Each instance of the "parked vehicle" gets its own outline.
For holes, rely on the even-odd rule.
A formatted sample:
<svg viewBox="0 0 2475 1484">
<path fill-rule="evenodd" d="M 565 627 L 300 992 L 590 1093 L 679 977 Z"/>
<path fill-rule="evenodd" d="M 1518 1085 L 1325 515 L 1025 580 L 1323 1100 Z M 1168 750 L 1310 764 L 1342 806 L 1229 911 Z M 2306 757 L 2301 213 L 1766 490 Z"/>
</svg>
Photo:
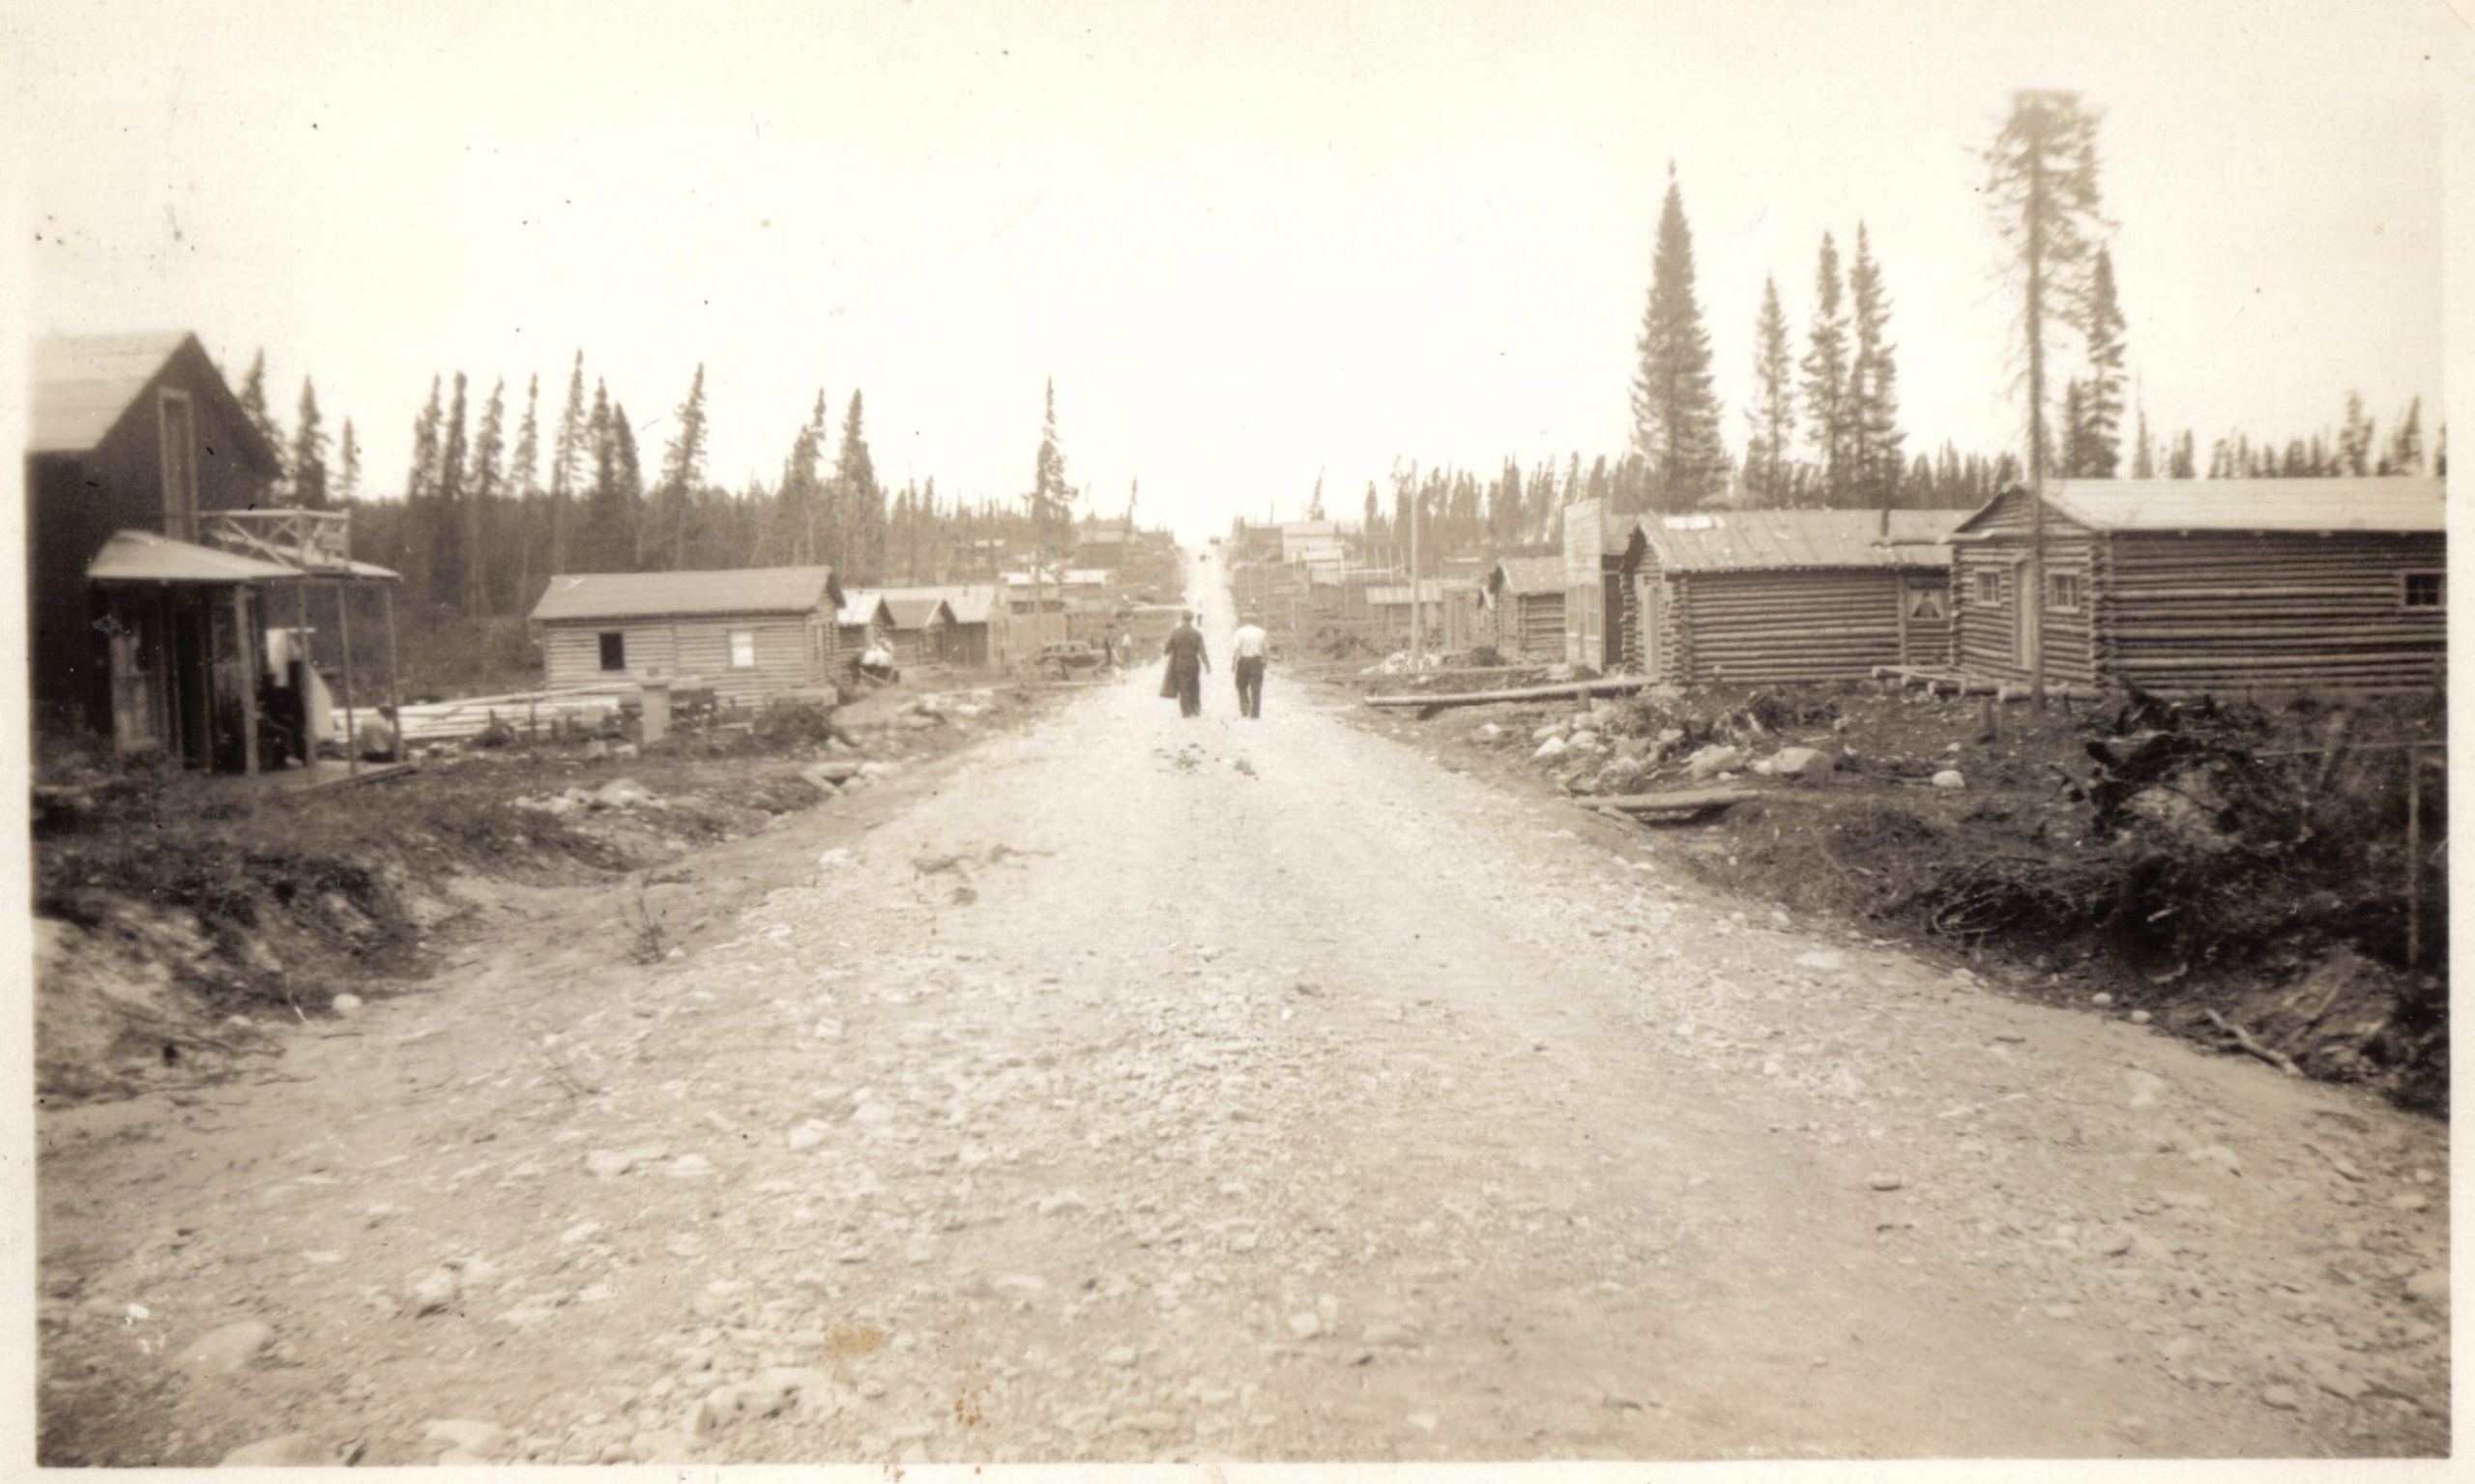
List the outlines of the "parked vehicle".
<svg viewBox="0 0 2475 1484">
<path fill-rule="evenodd" d="M 1097 647 L 1083 641 L 1061 641 L 1043 645 L 1034 662 L 1036 669 L 1051 679 L 1062 680 L 1096 671 L 1105 663 L 1105 657 Z"/>
</svg>

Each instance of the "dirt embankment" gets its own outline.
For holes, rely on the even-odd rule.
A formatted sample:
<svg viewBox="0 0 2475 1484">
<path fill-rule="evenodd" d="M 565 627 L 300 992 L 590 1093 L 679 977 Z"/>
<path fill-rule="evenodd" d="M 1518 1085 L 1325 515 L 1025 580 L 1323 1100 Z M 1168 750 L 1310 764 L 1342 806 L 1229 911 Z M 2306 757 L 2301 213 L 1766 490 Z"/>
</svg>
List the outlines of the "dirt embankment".
<svg viewBox="0 0 2475 1484">
<path fill-rule="evenodd" d="M 896 688 L 839 711 L 830 729 L 821 711 L 787 707 L 736 729 L 677 736 L 649 751 L 623 741 L 561 746 L 483 745 L 432 750 L 416 769 L 354 785 L 299 791 L 272 779 L 215 778 L 63 760 L 38 787 L 36 840 L 37 1091 L 52 1102 L 117 1096 L 219 1078 L 277 1049 L 286 1031 L 355 1010 L 427 972 L 435 949 L 506 891 L 588 885 L 658 865 L 698 847 L 764 829 L 776 818 L 868 789 L 907 760 L 941 753 L 1030 713 L 1033 692 L 998 689 L 925 696 Z M 648 917 L 638 924 L 642 951 L 661 952 L 661 927 Z"/>
<path fill-rule="evenodd" d="M 2406 1106 L 2444 1111 L 2448 1079 L 2446 791 L 2438 707 L 2421 700 L 2339 709 L 2301 699 L 2276 706 L 2124 700 L 2048 710 L 1851 688 L 1646 694 L 1627 700 L 1449 709 L 1421 723 L 1393 712 L 1388 719 L 1580 799 L 1725 786 L 1751 796 L 1676 842 L 1697 872 L 1722 886 L 1758 891 L 1792 909 L 1848 916 L 2012 970 L 2026 992 L 2144 1021 L 2320 1078 L 2374 1085 Z M 2424 859 L 2409 905 L 2409 832 Z M 2421 756 L 2421 798 L 2409 803 L 2409 758 Z"/>
</svg>

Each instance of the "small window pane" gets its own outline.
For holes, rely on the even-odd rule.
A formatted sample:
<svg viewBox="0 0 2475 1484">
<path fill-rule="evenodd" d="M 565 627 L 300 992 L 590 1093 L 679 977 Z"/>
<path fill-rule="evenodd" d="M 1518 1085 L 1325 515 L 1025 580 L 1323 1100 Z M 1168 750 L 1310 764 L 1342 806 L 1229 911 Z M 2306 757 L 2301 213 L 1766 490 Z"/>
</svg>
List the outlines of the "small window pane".
<svg viewBox="0 0 2475 1484">
<path fill-rule="evenodd" d="M 2050 607 L 2062 611 L 2076 611 L 2082 606 L 2082 579 L 2078 573 L 2054 573 L 2050 575 Z"/>
<path fill-rule="evenodd" d="M 1998 572 L 1988 571 L 1978 573 L 1976 579 L 1976 602 L 1986 606 L 1999 606 L 2002 602 L 2002 575 Z"/>
<path fill-rule="evenodd" d="M 2441 608 L 2445 606 L 2446 574 L 2442 572 L 2412 572 L 2404 575 L 2404 605 L 2411 608 Z"/>
<path fill-rule="evenodd" d="M 599 633 L 600 668 L 604 671 L 624 671 L 626 667 L 625 654 L 624 632 L 613 631 Z"/>
<path fill-rule="evenodd" d="M 750 669 L 756 666 L 756 654 L 753 630 L 734 630 L 729 632 L 730 664 L 733 669 Z"/>
</svg>

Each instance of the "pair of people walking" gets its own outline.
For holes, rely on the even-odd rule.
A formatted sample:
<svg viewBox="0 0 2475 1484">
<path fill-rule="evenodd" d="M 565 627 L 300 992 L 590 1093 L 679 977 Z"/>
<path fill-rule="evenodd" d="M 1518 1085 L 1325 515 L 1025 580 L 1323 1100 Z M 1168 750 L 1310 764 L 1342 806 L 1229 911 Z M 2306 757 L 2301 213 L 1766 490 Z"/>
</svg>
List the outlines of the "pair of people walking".
<svg viewBox="0 0 2475 1484">
<path fill-rule="evenodd" d="M 1204 640 L 1192 611 L 1182 612 L 1179 625 L 1170 636 L 1165 649 L 1167 663 L 1161 695 L 1178 699 L 1182 716 L 1192 717 L 1201 714 L 1201 675 L 1211 668 Z M 1263 679 L 1268 656 L 1268 635 L 1250 617 L 1233 635 L 1235 673 L 1241 715 L 1260 719 Z"/>
</svg>

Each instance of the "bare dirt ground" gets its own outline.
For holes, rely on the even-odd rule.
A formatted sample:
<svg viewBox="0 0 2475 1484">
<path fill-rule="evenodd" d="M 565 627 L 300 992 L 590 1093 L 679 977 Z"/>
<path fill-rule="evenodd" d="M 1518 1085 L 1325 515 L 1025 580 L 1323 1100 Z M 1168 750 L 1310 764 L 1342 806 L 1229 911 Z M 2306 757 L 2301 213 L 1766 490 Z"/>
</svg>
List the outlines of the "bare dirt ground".
<svg viewBox="0 0 2475 1484">
<path fill-rule="evenodd" d="M 1225 674 L 1208 678 L 1206 717 L 1183 722 L 1149 672 L 1091 692 L 1037 727 L 920 767 L 843 811 L 796 817 L 658 873 L 647 896 L 683 952 L 649 967 L 630 958 L 631 887 L 513 891 L 446 971 L 325 1035 L 306 1033 L 259 1083 L 63 1110 L 41 1120 L 42 1455 L 47 1463 L 210 1464 L 232 1455 L 362 1463 L 681 1461 L 2440 1454 L 2448 1447 L 2446 1126 L 2123 1024 L 2021 1002 L 1884 945 L 1693 887 L 1662 839 L 1441 770 L 1408 746 L 1350 726 L 1274 670 L 1263 722 L 1239 721 Z M 1226 655 L 1227 601 L 1205 582 L 1214 652 Z"/>
</svg>

